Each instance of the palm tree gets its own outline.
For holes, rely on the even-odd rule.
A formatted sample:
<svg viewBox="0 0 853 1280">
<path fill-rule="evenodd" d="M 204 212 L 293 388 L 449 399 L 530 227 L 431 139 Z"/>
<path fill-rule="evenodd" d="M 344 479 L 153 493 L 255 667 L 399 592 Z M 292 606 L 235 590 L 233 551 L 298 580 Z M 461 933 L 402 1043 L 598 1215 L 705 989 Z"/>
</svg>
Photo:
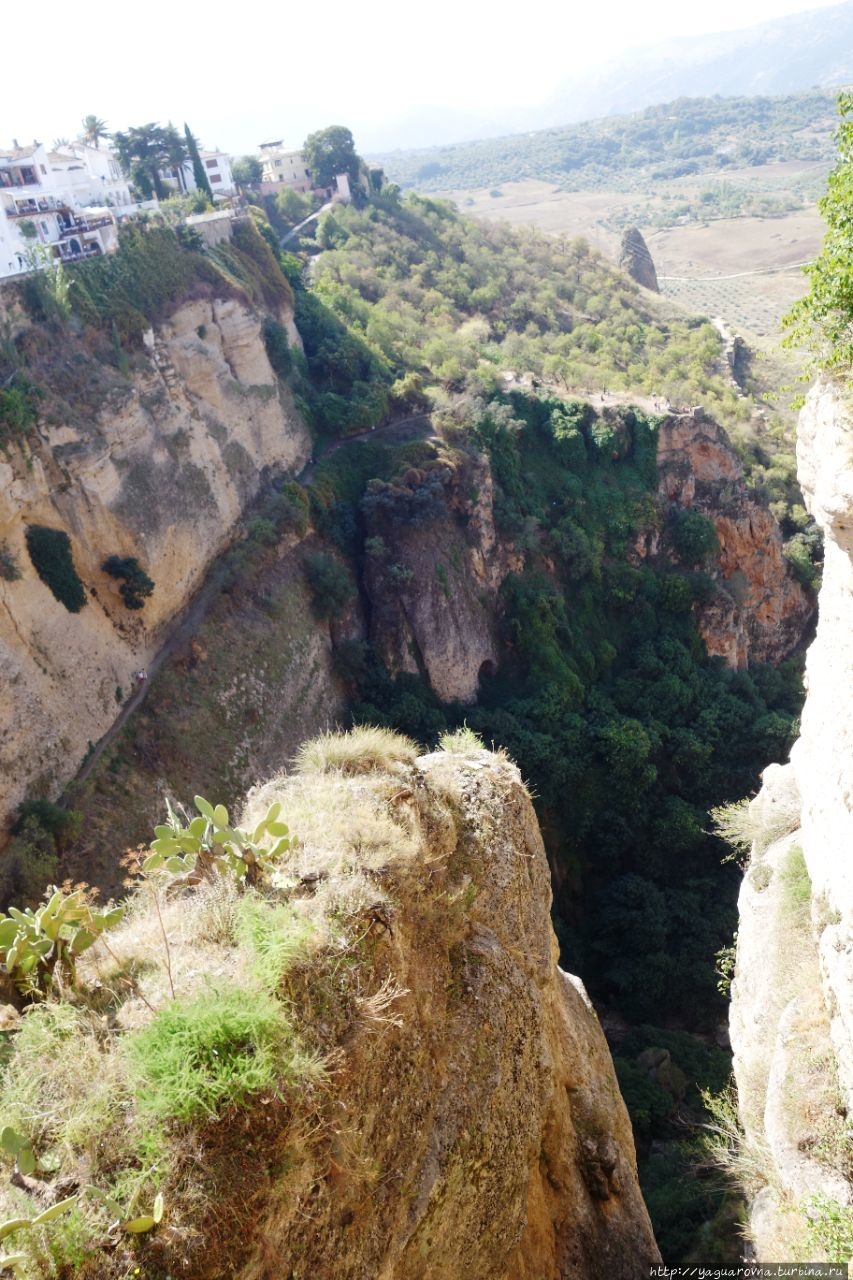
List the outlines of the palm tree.
<svg viewBox="0 0 853 1280">
<path fill-rule="evenodd" d="M 99 150 L 99 142 L 101 138 L 107 138 L 110 136 L 107 130 L 107 122 L 95 115 L 91 114 L 85 117 L 82 122 L 84 132 L 83 135 L 84 139 L 89 145 L 93 144 Z"/>
</svg>

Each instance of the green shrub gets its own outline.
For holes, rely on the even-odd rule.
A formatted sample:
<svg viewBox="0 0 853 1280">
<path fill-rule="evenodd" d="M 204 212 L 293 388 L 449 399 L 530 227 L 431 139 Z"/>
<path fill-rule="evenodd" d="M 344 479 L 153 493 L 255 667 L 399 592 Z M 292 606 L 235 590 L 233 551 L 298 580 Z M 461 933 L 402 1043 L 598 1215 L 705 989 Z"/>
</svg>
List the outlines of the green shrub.
<svg viewBox="0 0 853 1280">
<path fill-rule="evenodd" d="M 138 338 L 149 325 L 167 314 L 177 298 L 188 296 L 193 286 L 203 281 L 209 284 L 219 283 L 216 271 L 203 255 L 183 247 L 175 231 L 164 227 L 145 228 L 137 224 L 120 230 L 119 252 L 78 264 L 72 268 L 74 309 L 85 323 L 112 331 L 114 326 L 121 340 Z"/>
<path fill-rule="evenodd" d="M 819 575 L 819 568 L 815 561 L 815 556 L 822 555 L 822 548 L 816 548 L 814 540 L 805 532 L 797 532 L 784 544 L 783 553 L 790 566 L 795 577 L 802 584 L 808 586 L 815 586 Z"/>
<path fill-rule="evenodd" d="M 811 1197 L 804 1205 L 809 1226 L 808 1233 L 808 1242 L 811 1249 L 823 1253 L 832 1261 L 846 1261 L 853 1258 L 853 1210 L 822 1194 Z"/>
<path fill-rule="evenodd" d="M 672 525 L 672 539 L 675 550 L 679 558 L 684 564 L 692 566 L 708 559 L 719 549 L 719 543 L 715 527 L 712 521 L 697 511 L 681 511 L 674 517 Z"/>
<path fill-rule="evenodd" d="M 78 613 L 87 602 L 83 585 L 74 567 L 70 539 L 64 531 L 40 525 L 29 525 L 26 530 L 26 544 L 31 561 L 39 577 L 57 599 L 69 612 Z"/>
<path fill-rule="evenodd" d="M 346 606 L 355 591 L 351 577 L 345 565 L 329 554 L 320 552 L 309 555 L 305 561 L 305 572 L 312 595 L 313 607 L 318 618 L 322 620 L 330 619 Z"/>
<path fill-rule="evenodd" d="M 120 594 L 127 608 L 133 610 L 143 609 L 145 600 L 153 593 L 155 583 L 144 571 L 135 557 L 121 557 L 113 554 L 102 563 L 102 570 L 114 578 L 121 580 Z"/>
<path fill-rule="evenodd" d="M 164 1121 L 190 1122 L 217 1116 L 226 1107 L 247 1102 L 252 1095 L 273 1089 L 287 1070 L 286 1047 L 293 1036 L 282 1005 L 270 995 L 257 991 L 211 989 L 192 999 L 173 1001 L 160 1010 L 148 1026 L 129 1037 L 127 1049 L 136 1080 L 138 1104 L 143 1112 Z"/>
<path fill-rule="evenodd" d="M 34 904 L 41 898 L 46 885 L 56 882 L 59 861 L 56 845 L 52 836 L 32 817 L 20 824 L 17 835 L 13 836 L 0 861 L 0 910 L 7 910 L 11 904 L 17 907 Z"/>
<path fill-rule="evenodd" d="M 20 440 L 37 421 L 36 390 L 28 383 L 22 381 L 21 385 L 9 387 L 0 391 L 0 447 L 11 441 Z"/>
<path fill-rule="evenodd" d="M 283 484 L 279 490 L 270 497 L 267 510 L 281 532 L 293 532 L 301 535 L 305 533 L 309 524 L 310 502 L 307 492 L 296 481 L 290 481 Z"/>
<path fill-rule="evenodd" d="M 284 379 L 288 378 L 293 368 L 293 362 L 286 330 L 283 325 L 268 316 L 264 321 L 263 328 L 263 339 L 268 358 L 273 369 L 278 376 Z"/>
<path fill-rule="evenodd" d="M 278 534 L 276 526 L 272 520 L 266 517 L 257 517 L 250 522 L 247 533 L 250 541 L 262 546 L 274 545 L 278 540 Z"/>
<path fill-rule="evenodd" d="M 82 828 L 83 816 L 79 810 L 69 810 L 46 799 L 33 799 L 24 801 L 18 806 L 15 823 L 12 828 L 13 834 L 20 835 L 30 826 L 36 825 L 53 840 L 57 852 L 63 853 L 79 835 Z"/>
</svg>

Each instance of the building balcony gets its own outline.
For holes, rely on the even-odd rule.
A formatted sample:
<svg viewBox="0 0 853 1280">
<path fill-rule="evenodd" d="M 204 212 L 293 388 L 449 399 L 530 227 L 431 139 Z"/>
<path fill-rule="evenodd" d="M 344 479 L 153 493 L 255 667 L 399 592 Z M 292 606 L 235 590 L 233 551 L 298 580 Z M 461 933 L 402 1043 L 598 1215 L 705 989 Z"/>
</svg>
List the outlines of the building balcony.
<svg viewBox="0 0 853 1280">
<path fill-rule="evenodd" d="M 6 212 L 8 217 L 30 218 L 41 213 L 53 213 L 67 211 L 69 207 L 62 200 L 46 199 L 15 200 L 14 205 L 6 205 Z"/>
<path fill-rule="evenodd" d="M 100 245 L 95 242 L 90 242 L 83 245 L 79 251 L 72 251 L 65 245 L 61 246 L 59 258 L 61 262 L 75 262 L 94 257 L 101 256 L 103 251 Z"/>
<path fill-rule="evenodd" d="M 59 227 L 59 239 L 64 240 L 75 235 L 93 231 L 113 224 L 113 219 L 106 215 L 85 218 L 76 218 L 71 222 Z"/>
</svg>

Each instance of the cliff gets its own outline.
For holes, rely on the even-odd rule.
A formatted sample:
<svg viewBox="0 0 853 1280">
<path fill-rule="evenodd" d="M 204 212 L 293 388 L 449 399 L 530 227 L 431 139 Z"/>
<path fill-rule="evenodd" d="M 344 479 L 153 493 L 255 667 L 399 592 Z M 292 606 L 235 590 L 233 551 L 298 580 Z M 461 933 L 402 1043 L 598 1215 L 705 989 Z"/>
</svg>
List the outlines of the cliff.
<svg viewBox="0 0 853 1280">
<path fill-rule="evenodd" d="M 418 758 L 411 744 L 379 729 L 321 739 L 303 749 L 297 773 L 276 778 L 250 795 L 242 824 L 252 829 L 276 800 L 298 840 L 275 867 L 272 892 L 236 896 L 225 885 L 161 897 L 162 922 L 143 902 L 111 936 L 109 953 L 93 951 L 82 972 L 81 1001 L 96 1000 L 101 985 L 120 995 L 107 1032 L 90 1027 L 81 1038 L 99 1036 L 100 1078 L 53 1081 L 51 1099 L 42 1098 L 44 1073 L 13 1115 L 22 1132 L 40 1125 L 39 1141 L 63 1133 L 63 1186 L 113 1177 L 133 1139 L 142 1100 L 152 1107 L 166 1081 L 156 1073 L 134 1104 L 120 1080 L 137 1038 L 167 1013 L 236 988 L 247 1006 L 262 1007 L 261 982 L 293 1019 L 282 1080 L 225 1110 L 159 1133 L 158 1178 L 167 1210 L 161 1227 L 137 1238 L 137 1253 L 118 1245 L 123 1265 L 200 1280 L 301 1275 L 333 1280 L 634 1280 L 659 1259 L 638 1187 L 632 1134 L 601 1029 L 580 983 L 557 968 L 547 862 L 530 799 L 514 765 L 457 734 L 442 751 Z M 98 1090 L 97 1117 L 110 1116 L 109 1089 L 124 1100 L 114 1129 L 101 1117 L 98 1134 L 63 1129 L 68 1096 L 85 1115 L 87 1091 Z M 84 1205 L 84 1233 L 95 1234 L 98 1206 Z M 14 1078 L 33 1067 L 20 1041 Z M 79 1041 L 65 1066 L 71 1072 L 83 1050 Z M 20 1233 L 15 1242 L 34 1249 L 33 1233 Z M 119 973 L 136 974 L 133 984 L 116 984 Z M 8 1085 L 0 1109 L 9 1115 Z"/>
<path fill-rule="evenodd" d="M 367 501 L 367 530 L 381 550 L 367 559 L 364 582 L 369 608 L 371 638 L 390 671 L 424 675 L 443 701 L 475 702 L 482 674 L 494 674 L 499 664 L 500 589 L 508 574 L 520 572 L 526 563 L 524 547 L 495 527 L 495 482 L 487 456 L 447 451 L 429 471 L 413 467 L 393 485 L 380 485 Z M 683 512 L 698 512 L 714 524 L 718 546 L 704 566 L 712 582 L 708 598 L 696 606 L 697 624 L 710 655 L 723 657 L 730 667 L 746 667 L 750 661 L 779 663 L 801 644 L 815 612 L 814 595 L 799 584 L 783 554 L 782 532 L 770 511 L 747 487 L 742 466 L 725 431 L 700 410 L 664 417 L 657 432 L 657 487 L 653 515 L 634 540 L 633 561 L 678 560 L 671 535 L 674 520 Z M 619 410 L 607 408 L 600 415 L 618 431 L 614 469 L 632 455 L 631 429 L 622 423 Z"/>
<path fill-rule="evenodd" d="M 235 299 L 186 302 L 146 338 L 146 355 L 136 358 L 128 379 L 117 378 L 86 398 L 86 382 L 103 380 L 106 361 L 90 360 L 69 340 L 65 358 L 52 369 L 51 394 L 40 413 L 41 427 L 30 451 L 10 450 L 0 461 L 0 542 L 21 576 L 0 578 L 0 716 L 5 727 L 0 753 L 3 817 L 28 793 L 55 792 L 81 762 L 89 743 L 101 737 L 132 688 L 134 670 L 147 666 L 171 620 L 185 607 L 212 561 L 230 541 L 240 515 L 270 469 L 299 470 L 310 453 L 309 435 L 286 389 L 275 376 L 265 352 L 259 316 L 244 302 Z M 25 534 L 29 525 L 43 525 L 69 534 L 74 565 L 88 601 L 79 613 L 70 614 L 38 577 L 27 553 Z M 135 557 L 156 583 L 143 611 L 129 613 L 118 593 L 119 583 L 100 568 L 108 556 Z M 280 317 L 294 335 L 291 315 Z M 67 385 L 74 376 L 75 405 Z"/>
<path fill-rule="evenodd" d="M 367 558 L 365 588 L 370 606 L 370 636 L 389 671 L 424 675 L 443 702 L 474 703 L 483 671 L 495 672 L 499 661 L 498 637 L 499 589 L 507 573 L 522 566 L 524 557 L 496 533 L 494 517 L 494 481 L 487 456 L 460 453 L 428 472 L 412 467 L 395 485 L 385 485 L 369 504 L 367 520 L 369 534 L 386 548 L 386 554 Z"/>
<path fill-rule="evenodd" d="M 853 832 L 853 695 L 850 636 L 853 625 L 853 416 L 834 386 L 821 383 L 810 392 L 798 423 L 798 467 L 806 504 L 825 534 L 825 563 L 816 636 L 807 656 L 805 705 L 800 736 L 787 767 L 774 766 L 765 773 L 763 789 L 750 808 L 751 859 L 739 900 L 740 917 L 731 1022 L 741 1117 L 748 1143 L 760 1154 L 763 1184 L 754 1202 L 752 1226 L 759 1257 L 780 1256 L 780 1239 L 838 1262 L 853 1253 L 853 1133 L 850 1128 L 853 1094 L 853 867 L 849 854 Z M 833 1214 L 841 1225 L 834 1235 L 827 1227 Z"/>
<path fill-rule="evenodd" d="M 713 522 L 719 546 L 708 567 L 716 586 L 713 596 L 697 609 L 697 621 L 709 654 L 723 657 L 730 667 L 745 667 L 749 661 L 777 663 L 802 644 L 815 610 L 815 597 L 798 583 L 783 555 L 783 542 L 779 526 L 769 509 L 748 490 L 741 465 L 727 435 L 698 408 L 691 413 L 667 417 L 660 426 L 658 441 L 659 496 L 666 509 L 694 510 Z"/>
</svg>

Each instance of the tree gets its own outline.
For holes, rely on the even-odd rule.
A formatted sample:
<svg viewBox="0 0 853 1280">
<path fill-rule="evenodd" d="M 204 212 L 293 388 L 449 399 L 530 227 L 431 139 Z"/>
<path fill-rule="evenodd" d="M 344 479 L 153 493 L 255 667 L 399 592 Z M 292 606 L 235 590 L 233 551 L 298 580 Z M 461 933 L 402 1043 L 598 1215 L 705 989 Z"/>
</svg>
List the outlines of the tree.
<svg viewBox="0 0 853 1280">
<path fill-rule="evenodd" d="M 178 132 L 171 123 L 164 128 L 154 121 L 141 126 L 128 128 L 127 132 L 117 132 L 112 136 L 123 168 L 147 199 L 154 193 L 158 199 L 165 199 L 169 194 L 161 176 L 161 170 L 175 167 L 179 173 L 187 156 L 186 147 Z"/>
<path fill-rule="evenodd" d="M 212 204 L 213 201 L 213 192 L 199 153 L 198 143 L 185 121 L 184 132 L 188 156 L 192 164 L 193 173 L 197 189 L 207 195 Z"/>
<path fill-rule="evenodd" d="M 288 226 L 294 226 L 308 216 L 311 212 L 313 205 L 310 197 L 291 188 L 285 187 L 276 194 L 275 201 L 276 210 L 283 222 Z"/>
<path fill-rule="evenodd" d="M 262 180 L 263 168 L 260 160 L 254 156 L 247 155 L 236 159 L 232 165 L 232 174 L 236 183 L 240 186 L 259 184 Z"/>
<path fill-rule="evenodd" d="M 342 126 L 331 126 L 310 134 L 303 145 L 302 152 L 315 185 L 320 186 L 329 186 L 338 174 L 346 173 L 354 183 L 358 180 L 360 160 L 355 152 L 353 135 L 350 130 Z"/>
<path fill-rule="evenodd" d="M 853 199 L 853 93 L 841 93 L 838 100 L 840 122 L 837 132 L 838 162 L 829 177 L 827 192 L 819 204 L 827 229 L 820 255 L 805 269 L 810 283 L 809 293 L 793 305 L 782 321 L 789 330 L 785 343 L 791 346 L 805 346 L 812 352 L 815 363 L 822 368 L 850 368 L 853 363 Z"/>
<path fill-rule="evenodd" d="M 94 145 L 97 150 L 99 147 L 99 142 L 101 138 L 109 138 L 109 133 L 107 131 L 107 122 L 91 113 L 82 119 L 83 131 L 83 137 L 86 143 L 90 145 Z"/>
</svg>

